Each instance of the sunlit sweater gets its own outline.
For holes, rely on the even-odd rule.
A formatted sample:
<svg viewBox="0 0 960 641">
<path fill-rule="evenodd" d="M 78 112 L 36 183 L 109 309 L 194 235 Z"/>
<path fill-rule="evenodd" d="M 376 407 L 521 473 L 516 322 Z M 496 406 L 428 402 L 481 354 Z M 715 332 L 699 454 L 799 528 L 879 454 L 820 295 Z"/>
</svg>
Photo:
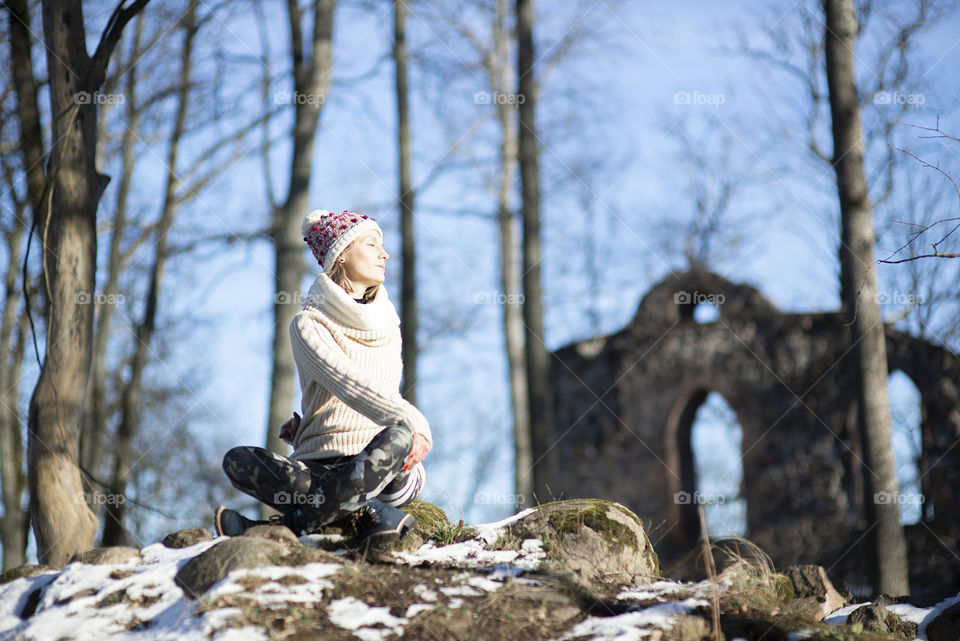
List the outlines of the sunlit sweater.
<svg viewBox="0 0 960 641">
<path fill-rule="evenodd" d="M 399 388 L 402 372 L 400 320 L 385 288 L 381 286 L 375 299 L 365 304 L 359 304 L 322 272 L 311 287 L 303 308 L 295 316 L 290 326 L 291 345 L 299 375 L 302 393 L 302 421 L 294 440 L 293 459 L 315 459 L 358 454 L 385 426 L 404 424 L 424 436 L 433 446 L 429 422 L 419 410 L 400 395 Z"/>
</svg>

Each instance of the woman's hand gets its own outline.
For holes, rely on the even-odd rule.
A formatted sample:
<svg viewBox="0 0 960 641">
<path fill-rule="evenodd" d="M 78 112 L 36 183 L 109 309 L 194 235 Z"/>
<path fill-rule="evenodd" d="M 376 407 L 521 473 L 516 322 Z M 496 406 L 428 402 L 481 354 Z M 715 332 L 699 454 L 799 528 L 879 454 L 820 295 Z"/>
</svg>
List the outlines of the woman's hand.
<svg viewBox="0 0 960 641">
<path fill-rule="evenodd" d="M 402 471 L 406 471 L 423 461 L 425 457 L 430 450 L 430 444 L 422 434 L 415 432 L 413 435 L 413 444 L 410 453 L 406 459 Z"/>
<path fill-rule="evenodd" d="M 292 418 L 288 420 L 280 427 L 279 438 L 292 446 L 298 428 L 300 424 L 301 418 L 295 411 Z"/>
</svg>

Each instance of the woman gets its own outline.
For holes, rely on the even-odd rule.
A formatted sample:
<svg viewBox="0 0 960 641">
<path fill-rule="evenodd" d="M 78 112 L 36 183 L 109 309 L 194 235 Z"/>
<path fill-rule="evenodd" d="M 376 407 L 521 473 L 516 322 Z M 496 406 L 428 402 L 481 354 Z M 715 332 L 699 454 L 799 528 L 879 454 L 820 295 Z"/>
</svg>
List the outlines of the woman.
<svg viewBox="0 0 960 641">
<path fill-rule="evenodd" d="M 223 469 L 235 487 L 282 512 L 273 521 L 287 525 L 298 535 L 309 533 L 361 509 L 369 516 L 359 543 L 378 547 L 404 537 L 417 522 L 398 508 L 414 499 L 422 490 L 425 474 L 422 461 L 432 446 L 431 428 L 423 415 L 398 392 L 402 369 L 399 317 L 383 286 L 387 255 L 381 229 L 371 217 L 347 211 L 337 214 L 319 210 L 308 213 L 302 224 L 303 237 L 323 271 L 311 286 L 302 309 L 295 316 L 290 327 L 291 344 L 301 383 L 303 421 L 296 413 L 281 429 L 280 436 L 295 447 L 290 459 L 255 446 L 234 447 L 224 456 Z M 218 535 L 236 535 L 259 523 L 221 505 L 215 518 Z"/>
</svg>

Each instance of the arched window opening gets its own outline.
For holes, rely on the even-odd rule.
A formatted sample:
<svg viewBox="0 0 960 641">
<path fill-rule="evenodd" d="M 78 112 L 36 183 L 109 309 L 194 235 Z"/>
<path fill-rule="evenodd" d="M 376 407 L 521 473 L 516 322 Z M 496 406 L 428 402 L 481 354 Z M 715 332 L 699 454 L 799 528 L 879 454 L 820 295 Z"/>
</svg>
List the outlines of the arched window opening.
<svg viewBox="0 0 960 641">
<path fill-rule="evenodd" d="M 720 394 L 711 391 L 697 410 L 691 429 L 691 441 L 696 479 L 696 491 L 692 502 L 703 504 L 709 534 L 711 538 L 731 535 L 742 536 L 746 534 L 746 501 L 741 492 L 743 472 L 741 451 L 742 430 L 735 414 Z"/>
<path fill-rule="evenodd" d="M 892 440 L 899 490 L 896 500 L 900 508 L 900 521 L 905 525 L 919 523 L 926 511 L 928 518 L 932 516 L 932 506 L 925 505 L 920 470 L 920 463 L 922 451 L 921 424 L 921 394 L 912 380 L 898 369 L 888 376 L 888 388 L 891 416 Z"/>
</svg>

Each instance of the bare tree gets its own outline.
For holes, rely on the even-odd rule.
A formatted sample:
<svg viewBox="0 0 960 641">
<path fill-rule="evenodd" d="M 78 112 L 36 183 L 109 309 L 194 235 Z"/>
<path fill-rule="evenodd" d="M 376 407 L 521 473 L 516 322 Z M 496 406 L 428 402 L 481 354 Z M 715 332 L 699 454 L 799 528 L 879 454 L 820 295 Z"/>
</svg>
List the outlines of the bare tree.
<svg viewBox="0 0 960 641">
<path fill-rule="evenodd" d="M 884 326 L 879 307 L 875 264 L 873 215 L 864 163 L 864 144 L 853 56 L 856 45 L 858 22 L 853 0 L 824 0 L 825 16 L 826 62 L 833 136 L 833 165 L 836 175 L 841 215 L 841 264 L 843 303 L 851 324 L 851 341 L 857 360 L 858 382 L 858 422 L 866 456 L 865 466 L 867 494 L 866 503 L 874 554 L 875 592 L 895 595 L 909 595 L 906 541 L 899 518 L 899 504 L 890 497 L 898 496 L 899 491 L 891 442 L 891 424 L 887 382 L 888 375 Z"/>
<path fill-rule="evenodd" d="M 471 5 L 468 12 L 459 4 L 441 0 L 417 3 L 417 22 L 429 25 L 430 44 L 412 54 L 424 70 L 424 77 L 437 83 L 438 99 L 432 101 L 453 143 L 430 173 L 429 180 L 448 172 L 461 172 L 455 184 L 466 192 L 464 200 L 468 202 L 475 189 L 464 186 L 476 181 L 476 189 L 489 192 L 495 203 L 495 211 L 458 204 L 451 207 L 432 204 L 423 196 L 419 209 L 429 213 L 465 217 L 491 218 L 498 225 L 500 308 L 505 348 L 514 443 L 514 495 L 517 505 L 533 502 L 532 468 L 534 459 L 530 447 L 530 418 L 524 335 L 520 219 L 515 202 L 518 153 L 518 106 L 525 97 L 516 93 L 516 37 L 513 4 L 502 0 L 488 0 Z M 552 72 L 559 74 L 563 62 L 588 48 L 583 46 L 597 38 L 599 23 L 586 4 L 570 11 L 574 18 L 558 27 L 559 38 L 541 35 L 540 40 L 548 40 L 537 62 L 536 87 Z M 577 79 L 564 78 L 578 98 L 568 115 L 564 109 L 553 111 L 554 128 L 546 133 L 538 132 L 539 138 L 564 139 L 566 131 L 581 130 L 582 122 L 571 123 L 578 113 L 597 113 L 583 107 L 589 103 L 589 84 Z M 572 185 L 587 186 L 587 174 L 600 168 L 591 153 L 580 153 L 576 159 L 566 158 L 560 162 L 562 175 L 553 186 L 558 193 Z M 459 94 L 473 97 L 472 109 L 450 98 Z M 417 186 L 421 193 L 428 180 Z M 592 199 L 597 195 L 586 189 Z"/>
<path fill-rule="evenodd" d="M 284 203 L 271 202 L 271 235 L 275 252 L 275 298 L 273 308 L 274 333 L 272 345 L 272 363 L 269 411 L 265 437 L 266 446 L 273 451 L 285 452 L 287 446 L 279 439 L 278 428 L 288 418 L 293 399 L 295 365 L 289 343 L 288 327 L 299 306 L 296 294 L 304 271 L 303 248 L 300 225 L 309 205 L 309 184 L 312 168 L 315 137 L 330 82 L 333 64 L 332 41 L 335 0 L 315 0 L 309 5 L 312 16 L 312 33 L 309 49 L 305 50 L 303 11 L 296 0 L 288 0 L 287 7 L 292 67 L 294 118 L 291 140 L 291 151 L 287 195 Z M 272 510 L 264 505 L 261 510 L 265 515 Z M 268 184 L 271 172 L 266 168 Z"/>
<path fill-rule="evenodd" d="M 739 255 L 742 239 L 750 236 L 750 225 L 754 212 L 747 211 L 736 199 L 759 179 L 758 165 L 763 165 L 762 152 L 746 149 L 734 131 L 744 129 L 730 120 L 710 115 L 698 123 L 689 118 L 673 124 L 664 136 L 675 145 L 677 163 L 685 169 L 685 181 L 677 191 L 681 196 L 683 205 L 690 204 L 690 217 L 671 217 L 663 222 L 658 244 L 666 248 L 669 254 L 683 256 L 689 268 L 711 268 L 727 257 Z"/>
<path fill-rule="evenodd" d="M 28 514 L 22 507 L 27 485 L 23 465 L 23 444 L 19 403 L 20 383 L 27 327 L 25 313 L 21 305 L 20 275 L 22 243 L 26 226 L 28 204 L 26 196 L 18 194 L 16 169 L 11 164 L 18 154 L 6 152 L 13 144 L 6 139 L 7 124 L 17 121 L 12 114 L 1 114 L 0 119 L 0 159 L 5 197 L 9 202 L 12 215 L 3 219 L 3 238 L 8 262 L 4 278 L 4 303 L 0 325 L 0 479 L 4 514 L 0 522 L 0 535 L 3 545 L 3 570 L 24 564 L 29 521 Z M 4 89 L 12 91 L 12 85 L 7 85 Z"/>
<path fill-rule="evenodd" d="M 123 107 L 101 131 L 102 155 L 118 174 L 111 223 L 105 282 L 97 301 L 91 393 L 81 443 L 82 463 L 92 494 L 98 497 L 94 508 L 104 510 L 103 544 L 127 544 L 137 524 L 127 523 L 130 506 L 148 510 L 150 506 L 128 495 L 128 488 L 137 488 L 136 476 L 149 471 L 145 456 L 160 440 L 173 438 L 166 426 L 158 433 L 148 429 L 150 440 L 137 438 L 143 425 L 152 426 L 158 402 L 168 403 L 186 391 L 183 379 L 170 383 L 145 371 L 163 355 L 156 336 L 179 321 L 160 305 L 167 265 L 175 255 L 182 261 L 195 246 L 173 247 L 170 234 L 176 219 L 196 205 L 210 182 L 247 154 L 247 136 L 268 116 L 254 111 L 250 118 L 208 109 L 196 96 L 217 92 L 216 61 L 222 56 L 221 43 L 208 35 L 218 26 L 220 10 L 232 0 L 208 6 L 193 2 L 155 11 L 144 34 L 144 17 L 139 15 L 131 34 L 126 62 L 108 76 L 108 85 L 123 90 Z M 162 184 L 155 190 L 134 179 L 141 155 L 155 146 L 165 168 Z M 126 299 L 142 305 L 137 317 L 132 313 L 113 319 Z M 203 240 L 212 245 L 235 241 L 240 235 L 230 233 Z M 162 475 L 156 486 L 186 482 L 185 475 Z M 195 237 L 203 217 L 193 217 Z M 230 96 L 220 93 L 217 102 L 227 102 Z M 154 216 L 152 203 L 159 201 L 159 213 Z M 246 94 L 241 82 L 239 96 Z M 173 45 L 177 35 L 183 40 Z"/>
<path fill-rule="evenodd" d="M 22 507 L 27 484 L 23 464 L 23 444 L 19 403 L 20 383 L 27 328 L 26 310 L 20 306 L 21 282 L 28 283 L 26 271 L 20 274 L 22 244 L 29 210 L 36 211 L 44 188 L 43 139 L 31 48 L 31 22 L 26 0 L 15 0 L 5 4 L 8 12 L 8 35 L 10 47 L 9 84 L 5 84 L 4 90 L 13 92 L 16 102 L 14 113 L 4 115 L 3 135 L 7 133 L 6 124 L 16 122 L 18 131 L 15 144 L 11 144 L 17 151 L 4 149 L 1 161 L 6 195 L 10 199 L 13 216 L 3 222 L 4 241 L 7 248 L 8 263 L 4 281 L 4 305 L 0 334 L 0 389 L 3 410 L 0 414 L 0 479 L 3 494 L 4 516 L 0 524 L 0 535 L 3 539 L 3 568 L 8 569 L 24 563 L 30 515 Z M 20 170 L 26 175 L 26 191 L 20 196 L 16 183 Z M 23 164 L 15 166 L 15 158 L 19 158 Z"/>
<path fill-rule="evenodd" d="M 404 384 L 403 395 L 410 402 L 416 405 L 417 360 L 419 352 L 417 336 L 418 328 L 418 306 L 416 286 L 416 241 L 414 223 L 414 208 L 415 196 L 411 176 L 411 153 L 407 74 L 408 58 L 406 39 L 406 26 L 409 10 L 407 0 L 398 0 L 393 3 L 394 13 L 394 35 L 393 54 L 395 62 L 395 90 L 397 105 L 397 142 L 401 244 L 401 325 L 402 331 Z"/>
<path fill-rule="evenodd" d="M 511 404 L 514 421 L 514 459 L 515 509 L 521 504 L 534 504 L 533 466 L 527 372 L 525 367 L 526 355 L 521 300 L 520 257 L 516 218 L 511 202 L 518 161 L 518 146 L 516 108 L 504 100 L 496 104 L 498 125 L 500 129 L 499 177 L 497 195 L 497 216 L 499 228 L 500 264 L 500 278 L 505 304 L 501 306 L 505 348 L 508 366 Z M 515 41 L 507 22 L 509 14 L 506 0 L 497 0 L 493 25 L 493 46 L 490 55 L 484 56 L 490 88 L 494 95 L 508 95 L 515 85 L 511 55 L 514 50 Z"/>
<path fill-rule="evenodd" d="M 526 361 L 531 435 L 533 490 L 537 500 L 544 501 L 550 496 L 550 485 L 555 477 L 555 446 L 554 402 L 550 371 L 550 354 L 544 341 L 543 308 L 540 268 L 541 259 L 540 225 L 539 154 L 536 122 L 535 118 L 537 97 L 534 67 L 535 57 L 533 34 L 534 20 L 533 0 L 516 0 L 516 7 L 518 96 L 522 96 L 519 107 L 518 154 L 522 189 L 523 247 L 523 314 L 526 333 Z"/>
<path fill-rule="evenodd" d="M 183 41 L 181 52 L 177 94 L 177 107 L 166 160 L 167 171 L 161 217 L 156 227 L 153 261 L 143 316 L 136 328 L 134 356 L 131 360 L 129 380 L 123 391 L 121 401 L 121 420 L 113 446 L 113 476 L 110 489 L 115 493 L 124 494 L 135 460 L 132 444 L 139 427 L 141 416 L 140 404 L 143 385 L 143 374 L 156 325 L 159 296 L 167 254 L 167 237 L 177 209 L 177 195 L 180 178 L 178 172 L 179 148 L 186 125 L 191 79 L 193 48 L 198 29 L 197 4 L 191 1 L 182 19 Z M 129 544 L 123 524 L 126 501 L 115 501 L 105 524 L 103 539 L 105 546 Z"/>
<path fill-rule="evenodd" d="M 891 216 L 899 217 L 896 201 L 904 159 L 891 143 L 896 133 L 896 124 L 915 103 L 905 97 L 921 95 L 923 75 L 915 70 L 915 51 L 921 34 L 956 7 L 955 0 L 920 0 L 908 3 L 857 2 L 857 8 L 844 13 L 846 43 L 838 46 L 839 39 L 825 22 L 827 2 L 806 1 L 795 4 L 791 19 L 781 19 L 766 35 L 768 43 L 764 49 L 743 43 L 739 51 L 795 78 L 802 96 L 787 103 L 793 109 L 800 108 L 800 126 L 780 122 L 783 136 L 796 142 L 808 153 L 792 155 L 811 167 L 815 175 L 829 166 L 840 196 L 841 239 L 838 244 L 841 304 L 861 324 L 877 303 L 878 289 L 872 244 L 867 263 L 861 243 L 874 237 L 874 211 L 881 230 Z M 889 427 L 889 411 L 880 408 L 888 406 L 886 376 L 874 370 L 862 384 L 885 399 L 869 398 L 872 410 L 861 404 L 860 411 L 872 413 L 873 427 L 884 413 Z M 851 67 L 838 80 L 832 58 L 825 62 L 826 55 L 851 58 L 853 51 L 842 51 L 853 42 L 858 43 L 858 57 L 867 71 L 858 85 Z M 882 484 L 890 483 L 890 468 L 866 459 L 863 474 Z M 869 443 L 862 434 L 863 448 L 873 448 L 873 455 L 893 459 L 888 428 L 885 443 Z M 901 528 L 889 515 L 897 506 L 882 506 L 889 540 L 903 537 L 893 531 Z M 851 158 L 837 136 L 842 134 L 845 139 L 859 141 L 858 158 Z M 833 152 L 828 154 L 828 136 L 824 125 L 829 117 L 832 124 Z M 933 273 L 916 274 L 915 286 L 933 278 Z M 878 522 L 872 513 L 865 515 L 868 529 Z M 900 568 L 887 568 L 886 575 L 900 575 Z M 867 507 L 873 507 L 876 496 L 866 496 Z M 856 107 L 856 132 L 849 128 Z M 934 312 L 931 301 L 923 306 L 924 312 Z M 912 306 L 907 313 L 916 315 L 920 306 Z M 892 562 L 905 568 L 905 557 Z M 870 424 L 858 420 L 862 433 Z M 839 99 L 834 91 L 846 84 Z M 838 113 L 837 99 L 844 105 Z M 851 163 L 859 165 L 859 169 L 849 169 Z M 861 342 L 857 349 L 869 351 Z M 893 491 L 898 487 L 893 475 Z"/>
<path fill-rule="evenodd" d="M 28 475 L 31 501 L 31 514 L 40 562 L 63 566 L 72 554 L 91 546 L 97 529 L 95 516 L 82 499 L 83 489 L 78 466 L 78 440 L 92 351 L 93 306 L 89 303 L 94 291 L 97 248 L 95 223 L 98 203 L 108 180 L 96 168 L 98 104 L 91 98 L 103 84 L 109 59 L 127 22 L 146 5 L 147 0 L 139 0 L 128 7 L 119 4 L 110 17 L 93 56 L 88 55 L 81 2 L 43 2 L 43 31 L 47 55 L 52 121 L 49 173 L 39 210 L 34 210 L 34 226 L 39 230 L 43 249 L 43 267 L 49 311 L 45 356 L 29 409 Z"/>
</svg>

